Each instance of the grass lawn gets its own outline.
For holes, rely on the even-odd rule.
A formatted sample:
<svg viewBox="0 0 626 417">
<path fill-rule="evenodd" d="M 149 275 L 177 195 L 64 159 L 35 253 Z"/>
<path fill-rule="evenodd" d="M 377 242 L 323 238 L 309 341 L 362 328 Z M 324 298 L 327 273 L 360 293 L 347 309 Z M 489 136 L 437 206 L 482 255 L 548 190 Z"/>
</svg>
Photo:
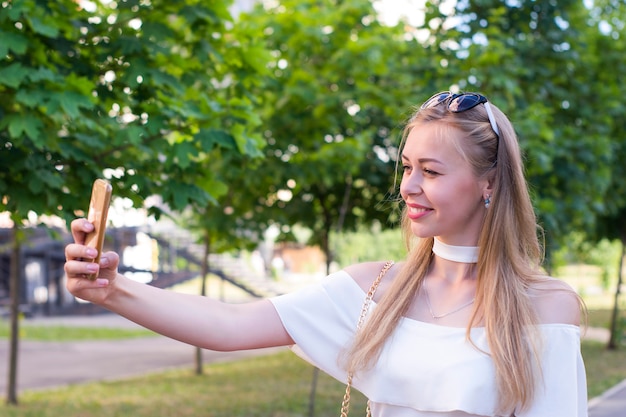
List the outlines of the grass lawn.
<svg viewBox="0 0 626 417">
<path fill-rule="evenodd" d="M 227 363 L 214 364 L 205 368 L 205 375 L 195 376 L 191 368 L 164 372 L 119 381 L 92 383 L 41 391 L 27 391 L 19 394 L 20 406 L 0 405 L 0 415 L 7 417 L 173 417 L 188 416 L 221 417 L 269 417 L 308 416 L 308 400 L 313 368 L 287 350 L 277 354 Z M 590 397 L 596 396 L 626 377 L 626 349 L 608 353 L 602 343 L 585 341 L 583 347 L 590 386 Z M 338 416 L 345 386 L 320 372 L 314 412 L 317 417 Z M 363 415 L 365 400 L 361 394 L 353 390 L 352 399 L 352 415 Z"/>
<path fill-rule="evenodd" d="M 20 406 L 0 405 L 0 415 L 7 417 L 176 417 L 184 416 L 223 417 L 241 417 L 268 416 L 279 417 L 308 415 L 308 401 L 313 368 L 290 352 L 286 351 L 278 354 L 228 363 L 214 364 L 206 368 L 205 375 L 195 376 L 191 369 L 170 371 L 131 379 L 112 382 L 93 383 L 45 391 L 25 392 L 19 396 Z M 314 412 L 317 417 L 338 416 L 345 386 L 320 372 Z M 353 391 L 351 407 L 354 415 L 364 415 L 365 401 L 362 395 Z"/>
<path fill-rule="evenodd" d="M 588 397 L 592 398 L 597 396 L 626 378 L 626 346 L 622 346 L 621 349 L 610 351 L 606 349 L 606 344 L 593 341 L 584 341 L 582 345 L 583 356 L 587 373 Z"/>
<path fill-rule="evenodd" d="M 145 329 L 122 329 L 98 327 L 51 326 L 43 326 L 19 325 L 20 340 L 57 341 L 106 340 L 118 340 L 155 335 L 155 333 Z M 0 320 L 0 339 L 8 339 L 10 332 L 8 321 Z"/>
</svg>

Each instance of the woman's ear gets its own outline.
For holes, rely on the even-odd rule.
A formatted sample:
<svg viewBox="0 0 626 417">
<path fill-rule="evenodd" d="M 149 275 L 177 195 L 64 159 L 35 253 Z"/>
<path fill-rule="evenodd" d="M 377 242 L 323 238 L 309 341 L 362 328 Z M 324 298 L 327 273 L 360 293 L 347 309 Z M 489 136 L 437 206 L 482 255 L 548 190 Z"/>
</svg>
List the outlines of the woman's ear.
<svg viewBox="0 0 626 417">
<path fill-rule="evenodd" d="M 489 173 L 488 173 L 482 184 L 482 192 L 483 200 L 487 206 L 491 200 L 493 193 L 494 174 L 493 171 Z"/>
</svg>

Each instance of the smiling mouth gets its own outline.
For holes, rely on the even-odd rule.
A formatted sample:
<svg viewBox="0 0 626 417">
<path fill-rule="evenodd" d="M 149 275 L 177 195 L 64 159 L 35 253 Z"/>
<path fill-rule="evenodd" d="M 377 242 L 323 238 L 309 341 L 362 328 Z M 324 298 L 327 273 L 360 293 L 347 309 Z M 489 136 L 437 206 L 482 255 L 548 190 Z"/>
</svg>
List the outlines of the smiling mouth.
<svg viewBox="0 0 626 417">
<path fill-rule="evenodd" d="M 432 211 L 432 209 L 423 207 L 415 207 L 409 206 L 408 209 L 407 213 L 409 217 L 409 218 L 414 219 L 421 217 L 428 213 Z"/>
</svg>

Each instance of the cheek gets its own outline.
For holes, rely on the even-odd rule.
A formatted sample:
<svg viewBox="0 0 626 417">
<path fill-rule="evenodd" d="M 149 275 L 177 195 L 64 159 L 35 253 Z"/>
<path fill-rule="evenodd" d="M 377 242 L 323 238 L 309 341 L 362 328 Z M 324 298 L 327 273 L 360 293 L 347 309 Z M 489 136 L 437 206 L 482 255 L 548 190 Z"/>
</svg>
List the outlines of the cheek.
<svg viewBox="0 0 626 417">
<path fill-rule="evenodd" d="M 450 193 L 451 197 L 456 203 L 459 209 L 463 209 L 469 212 L 473 212 L 478 206 L 482 204 L 482 195 L 480 191 L 472 184 L 466 184 L 466 186 L 455 187 Z"/>
</svg>

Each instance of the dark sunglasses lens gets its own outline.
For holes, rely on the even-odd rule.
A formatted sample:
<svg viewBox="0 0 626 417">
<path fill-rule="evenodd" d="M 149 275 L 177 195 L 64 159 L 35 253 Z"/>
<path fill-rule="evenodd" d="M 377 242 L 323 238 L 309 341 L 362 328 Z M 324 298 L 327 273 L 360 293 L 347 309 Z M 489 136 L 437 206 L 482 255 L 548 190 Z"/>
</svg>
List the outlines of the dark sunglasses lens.
<svg viewBox="0 0 626 417">
<path fill-rule="evenodd" d="M 454 98 L 449 104 L 448 108 L 452 112 L 458 113 L 466 111 L 478 105 L 487 101 L 486 98 L 481 95 L 477 94 L 466 93 Z"/>
<path fill-rule="evenodd" d="M 421 108 L 424 109 L 436 106 L 437 105 L 449 98 L 451 94 L 448 92 L 443 92 L 435 95 L 422 104 Z"/>
</svg>

